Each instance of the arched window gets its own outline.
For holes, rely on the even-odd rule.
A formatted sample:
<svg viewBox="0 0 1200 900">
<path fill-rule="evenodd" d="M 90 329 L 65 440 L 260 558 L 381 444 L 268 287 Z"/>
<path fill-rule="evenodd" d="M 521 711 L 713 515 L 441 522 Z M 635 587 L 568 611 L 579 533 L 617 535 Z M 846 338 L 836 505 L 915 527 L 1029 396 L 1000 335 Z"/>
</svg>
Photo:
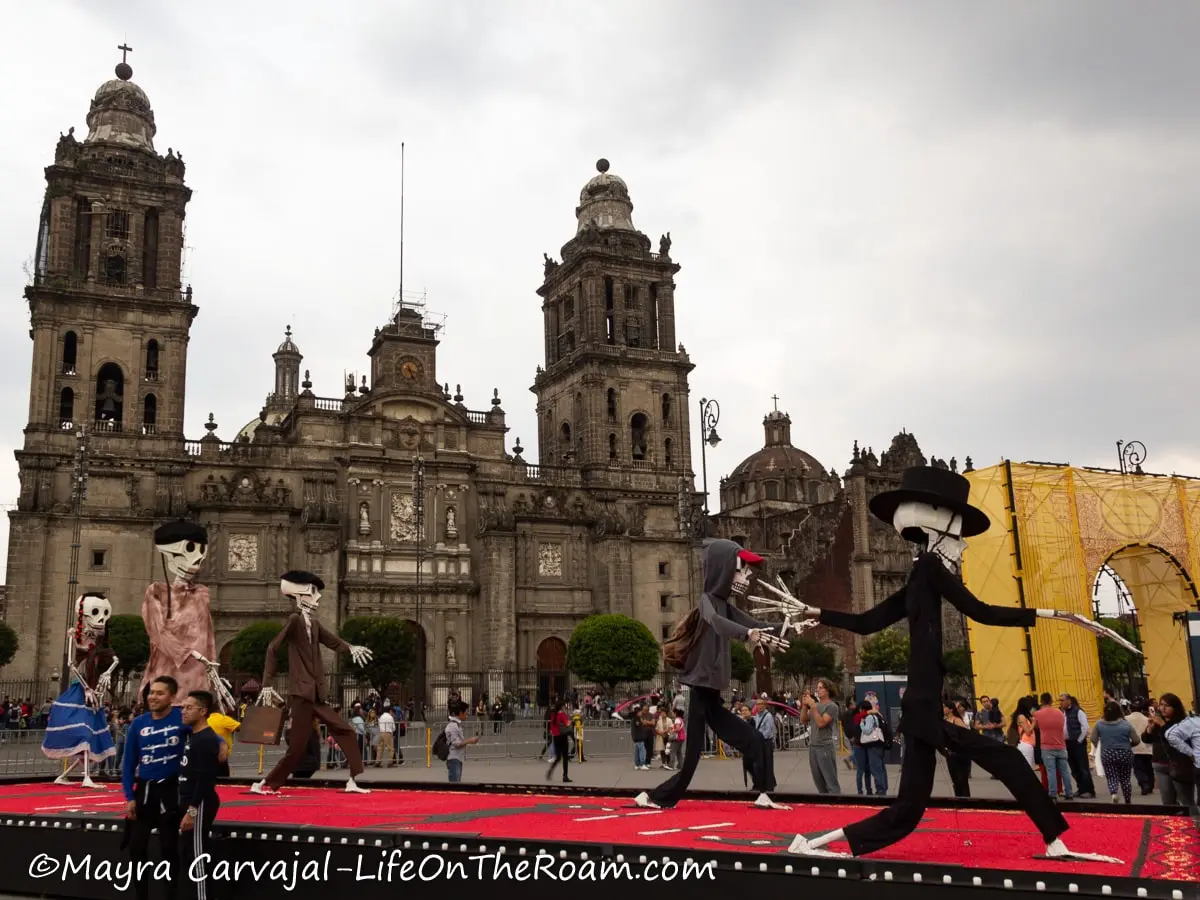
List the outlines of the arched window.
<svg viewBox="0 0 1200 900">
<path fill-rule="evenodd" d="M 559 430 L 560 443 L 562 444 L 564 449 L 569 450 L 571 446 L 571 441 L 572 435 L 570 423 L 563 422 Z"/>
<path fill-rule="evenodd" d="M 669 469 L 673 467 L 672 452 L 672 441 L 669 437 L 664 440 L 664 461 L 665 467 Z"/>
<path fill-rule="evenodd" d="M 609 460 L 616 460 L 618 456 L 618 452 L 617 435 L 614 433 L 610 433 L 608 437 L 609 453 Z"/>
<path fill-rule="evenodd" d="M 159 360 L 160 349 L 157 340 L 152 339 L 146 344 L 145 365 L 145 380 L 154 381 L 158 380 Z"/>
<path fill-rule="evenodd" d="M 68 331 L 64 336 L 63 342 L 62 365 L 62 373 L 68 375 L 75 375 L 77 372 L 76 367 L 77 363 L 78 341 L 77 334 L 73 331 Z"/>
<path fill-rule="evenodd" d="M 142 422 L 144 434 L 154 434 L 156 430 L 157 418 L 157 401 L 154 394 L 149 394 L 144 398 L 143 405 L 143 413 Z"/>
<path fill-rule="evenodd" d="M 123 408 L 124 377 L 122 369 L 116 363 L 107 363 L 101 367 L 97 374 L 95 396 L 95 419 L 99 428 L 119 431 L 121 427 Z"/>
<path fill-rule="evenodd" d="M 671 395 L 664 393 L 661 398 L 662 418 L 663 422 L 669 422 L 671 411 Z"/>
<path fill-rule="evenodd" d="M 615 389 L 609 388 L 607 391 L 607 414 L 609 421 L 615 422 L 617 419 L 617 401 Z"/>
<path fill-rule="evenodd" d="M 631 451 L 632 459 L 636 461 L 644 460 L 648 457 L 647 436 L 649 423 L 647 416 L 641 413 L 637 413 L 630 420 Z"/>
<path fill-rule="evenodd" d="M 68 387 L 64 387 L 60 393 L 59 419 L 60 425 L 64 430 L 68 430 L 72 428 L 74 423 L 74 392 L 72 388 Z"/>
</svg>

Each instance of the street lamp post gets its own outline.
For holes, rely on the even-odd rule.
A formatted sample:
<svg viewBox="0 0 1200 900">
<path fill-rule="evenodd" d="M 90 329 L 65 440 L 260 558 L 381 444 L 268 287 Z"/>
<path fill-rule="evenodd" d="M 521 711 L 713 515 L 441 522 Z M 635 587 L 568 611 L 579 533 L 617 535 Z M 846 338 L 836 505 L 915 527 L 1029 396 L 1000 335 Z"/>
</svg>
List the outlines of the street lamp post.
<svg viewBox="0 0 1200 900">
<path fill-rule="evenodd" d="M 704 513 L 707 518 L 709 513 L 707 481 L 706 449 L 705 444 L 714 448 L 720 443 L 720 438 L 716 430 L 720 412 L 719 405 L 715 399 L 701 398 L 700 403 L 700 417 L 703 490 L 704 494 Z"/>
<path fill-rule="evenodd" d="M 424 547 L 426 530 L 425 525 L 425 495 L 426 491 L 425 476 L 425 460 L 418 454 L 413 460 L 412 483 L 416 551 L 415 612 L 417 629 L 418 649 L 422 656 L 419 662 L 418 670 L 423 682 L 426 669 L 428 647 L 425 646 L 423 624 L 421 618 L 423 566 Z M 419 687 L 420 692 L 417 699 L 423 702 L 425 698 L 425 687 L 423 683 Z"/>
<path fill-rule="evenodd" d="M 89 438 L 86 426 L 80 425 L 77 431 L 77 442 L 72 471 L 72 513 L 73 523 L 68 586 L 68 604 L 67 631 L 74 627 L 77 613 L 77 604 L 79 564 L 81 545 L 82 515 L 83 504 L 87 494 L 89 455 Z M 60 680 L 60 694 L 66 691 L 70 678 L 69 670 L 73 662 L 68 655 L 68 651 L 64 643 L 64 648 Z"/>
</svg>

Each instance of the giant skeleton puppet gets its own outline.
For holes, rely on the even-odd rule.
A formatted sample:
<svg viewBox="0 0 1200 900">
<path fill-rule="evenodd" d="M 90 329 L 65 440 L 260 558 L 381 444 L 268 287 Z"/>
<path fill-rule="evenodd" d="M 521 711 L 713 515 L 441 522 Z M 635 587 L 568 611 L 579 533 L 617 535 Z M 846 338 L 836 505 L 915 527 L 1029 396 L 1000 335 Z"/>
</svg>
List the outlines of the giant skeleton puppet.
<svg viewBox="0 0 1200 900">
<path fill-rule="evenodd" d="M 154 679 L 166 676 L 174 678 L 178 684 L 176 704 L 180 706 L 191 691 L 211 691 L 226 714 L 232 714 L 235 708 L 229 683 L 219 675 L 208 587 L 195 583 L 195 578 L 208 553 L 208 534 L 202 525 L 182 520 L 159 526 L 154 533 L 155 547 L 160 556 L 165 581 L 150 583 L 145 592 L 142 607 L 142 616 L 150 643 L 150 655 L 139 690 L 140 695 Z"/>
<path fill-rule="evenodd" d="M 689 687 L 684 758 L 678 772 L 652 791 L 642 792 L 634 798 L 635 805 L 649 809 L 672 808 L 682 799 L 697 769 L 704 743 L 705 728 L 710 728 L 717 738 L 737 748 L 749 763 L 758 796 L 754 805 L 764 809 L 787 810 L 770 799 L 765 767 L 762 763 L 762 742 L 755 728 L 723 705 L 721 694 L 729 689 L 731 676 L 731 640 L 747 641 L 757 647 L 786 649 L 789 644 L 776 633 L 781 628 L 754 619 L 734 605 L 733 600 L 747 595 L 753 575 L 751 567 L 763 563 L 763 558 L 728 540 L 713 540 L 706 545 L 702 554 L 703 590 L 699 603 L 700 630 L 677 679 Z"/>
<path fill-rule="evenodd" d="M 996 607 L 979 601 L 963 584 L 960 574 L 966 538 L 981 534 L 991 526 L 987 514 L 968 503 L 970 481 L 955 472 L 931 467 L 915 467 L 904 471 L 900 488 L 871 498 L 870 511 L 919 548 L 905 587 L 861 615 L 808 607 L 787 592 L 765 584 L 774 599 L 755 597 L 760 615 L 768 610 L 783 613 L 789 624 L 816 622 L 866 636 L 908 619 L 911 641 L 907 685 L 901 704 L 900 730 L 906 740 L 897 799 L 872 817 L 821 835 L 797 835 L 788 850 L 794 854 L 814 856 L 847 856 L 823 848 L 830 843 L 846 841 L 853 856 L 872 853 L 898 842 L 917 828 L 933 792 L 937 752 L 952 752 L 968 759 L 1003 783 L 1039 831 L 1045 843 L 1045 859 L 1120 862 L 1110 857 L 1071 852 L 1061 840 L 1069 825 L 1019 750 L 944 721 L 941 702 L 944 679 L 941 606 L 943 599 L 969 618 L 985 626 L 1033 627 L 1042 619 L 1058 619 L 1078 625 L 1138 653 L 1137 649 L 1115 633 L 1082 616 L 1053 610 Z"/>
<path fill-rule="evenodd" d="M 89 593 L 78 598 L 74 625 L 66 633 L 66 656 L 70 681 L 69 687 L 52 705 L 42 750 L 51 759 L 75 758 L 56 780 L 56 784 L 69 784 L 68 774 L 77 766 L 83 765 L 82 787 L 97 788 L 90 775 L 90 765 L 115 755 L 116 749 L 109 728 L 105 703 L 112 675 L 120 662 L 108 646 L 108 622 L 111 617 L 111 604 L 101 594 Z"/>
<path fill-rule="evenodd" d="M 281 577 L 281 593 L 293 604 L 295 609 L 267 649 L 259 705 L 283 705 L 283 699 L 270 685 L 275 673 L 276 657 L 283 644 L 287 643 L 288 661 L 288 701 L 291 717 L 287 753 L 264 779 L 251 787 L 252 793 L 275 794 L 303 759 L 314 723 L 324 724 L 345 755 L 350 773 L 345 790 L 349 793 L 370 793 L 357 785 L 355 780 L 364 770 L 356 733 L 327 702 L 325 676 L 321 653 L 321 645 L 340 653 L 349 653 L 353 662 L 360 667 L 369 662 L 373 654 L 367 647 L 351 645 L 323 626 L 317 617 L 323 581 L 313 573 L 291 570 Z"/>
</svg>

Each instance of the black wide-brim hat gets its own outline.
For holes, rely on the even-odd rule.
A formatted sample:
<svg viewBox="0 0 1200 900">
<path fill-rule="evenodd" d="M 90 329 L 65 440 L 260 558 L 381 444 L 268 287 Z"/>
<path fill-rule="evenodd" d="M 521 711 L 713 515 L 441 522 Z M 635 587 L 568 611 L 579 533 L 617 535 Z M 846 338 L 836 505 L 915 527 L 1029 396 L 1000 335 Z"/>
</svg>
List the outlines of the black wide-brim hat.
<svg viewBox="0 0 1200 900">
<path fill-rule="evenodd" d="M 172 544 L 182 541 L 190 541 L 207 545 L 208 537 L 206 529 L 197 523 L 182 519 L 162 525 L 154 531 L 154 543 L 159 546 Z"/>
<path fill-rule="evenodd" d="M 950 470 L 926 466 L 908 468 L 903 474 L 900 488 L 876 495 L 869 502 L 870 511 L 880 520 L 892 525 L 896 510 L 902 504 L 908 502 L 924 503 L 951 510 L 963 517 L 962 537 L 972 537 L 986 532 L 990 526 L 990 520 L 986 513 L 969 503 L 970 481 L 963 476 Z"/>
</svg>

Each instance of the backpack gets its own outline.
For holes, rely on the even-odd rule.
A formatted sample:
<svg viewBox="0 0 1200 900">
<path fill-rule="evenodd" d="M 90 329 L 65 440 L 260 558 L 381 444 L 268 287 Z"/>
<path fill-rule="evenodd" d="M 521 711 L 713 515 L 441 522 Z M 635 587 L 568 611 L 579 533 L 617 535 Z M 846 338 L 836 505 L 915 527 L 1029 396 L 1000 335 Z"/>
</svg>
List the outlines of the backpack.
<svg viewBox="0 0 1200 900">
<path fill-rule="evenodd" d="M 699 608 L 691 610 L 683 620 L 677 624 L 671 636 L 663 644 L 663 655 L 665 663 L 675 669 L 685 669 L 687 660 L 699 641 L 707 625 L 702 619 Z"/>
<path fill-rule="evenodd" d="M 445 729 L 444 728 L 432 745 L 432 752 L 439 760 L 444 761 L 448 760 L 450 748 Z"/>
<path fill-rule="evenodd" d="M 894 745 L 894 737 L 890 725 L 884 715 L 878 714 L 878 718 L 883 736 L 884 749 L 891 750 Z"/>
</svg>

